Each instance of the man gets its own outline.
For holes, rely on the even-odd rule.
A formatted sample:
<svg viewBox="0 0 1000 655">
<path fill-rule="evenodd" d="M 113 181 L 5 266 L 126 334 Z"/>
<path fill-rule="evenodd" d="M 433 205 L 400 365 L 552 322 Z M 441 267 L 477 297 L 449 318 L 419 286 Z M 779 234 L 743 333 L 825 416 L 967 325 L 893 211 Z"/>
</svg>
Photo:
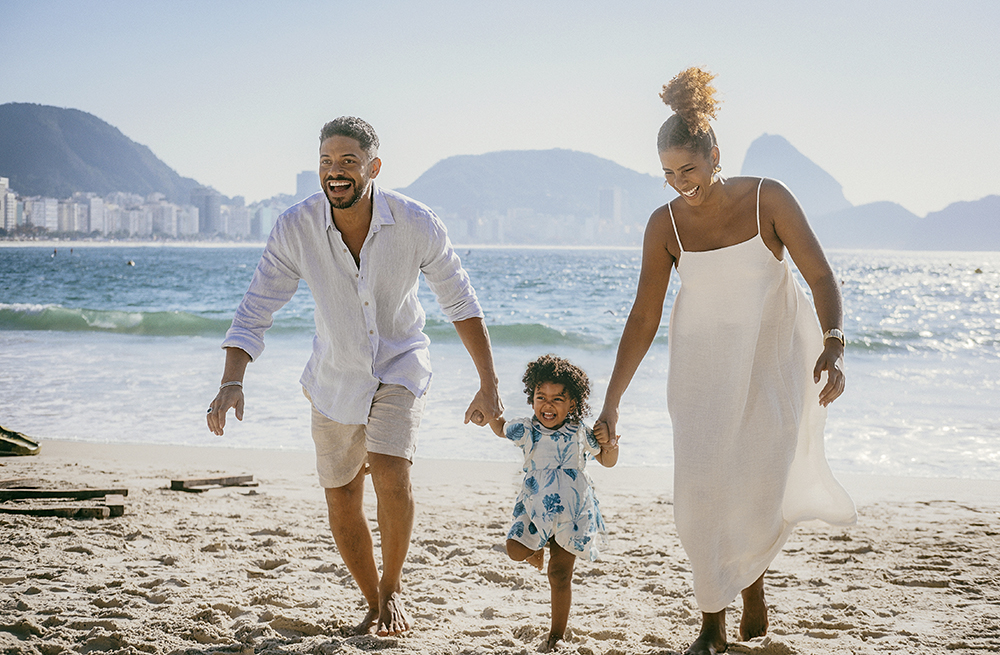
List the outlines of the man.
<svg viewBox="0 0 1000 655">
<path fill-rule="evenodd" d="M 416 296 L 421 271 L 449 320 L 453 322 L 479 373 L 480 386 L 464 417 L 480 426 L 502 414 L 489 338 L 476 295 L 439 219 L 426 207 L 402 195 L 378 188 L 373 182 L 380 170 L 377 135 L 367 121 L 343 116 L 325 125 L 321 131 L 319 176 L 324 190 L 288 209 L 277 222 L 223 344 L 227 358 L 220 391 L 208 409 L 208 428 L 222 436 L 229 408 L 242 421 L 244 409 L 242 382 L 246 366 L 263 352 L 263 333 L 271 325 L 272 315 L 294 295 L 300 278 L 307 282 L 316 302 L 314 350 L 300 380 L 312 406 L 312 429 L 320 481 L 325 490 L 331 530 L 340 553 L 368 603 L 369 612 L 355 630 L 393 636 L 411 628 L 401 595 L 401 574 L 413 526 L 414 504 L 410 483 L 410 469 L 419 425 L 431 376 L 427 336 L 422 333 L 424 314 Z M 378 572 L 371 535 L 363 508 L 365 470 L 370 472 L 377 499 L 377 517 L 381 538 L 382 574 Z"/>
</svg>

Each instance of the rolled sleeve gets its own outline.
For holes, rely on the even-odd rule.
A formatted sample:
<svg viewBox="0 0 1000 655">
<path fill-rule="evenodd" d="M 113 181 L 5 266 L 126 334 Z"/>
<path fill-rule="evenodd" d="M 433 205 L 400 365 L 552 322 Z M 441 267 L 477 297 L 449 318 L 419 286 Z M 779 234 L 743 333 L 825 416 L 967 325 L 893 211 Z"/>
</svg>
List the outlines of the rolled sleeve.
<svg viewBox="0 0 1000 655">
<path fill-rule="evenodd" d="M 222 348 L 237 347 L 247 352 L 252 360 L 256 360 L 264 350 L 264 333 L 273 323 L 273 315 L 290 300 L 298 288 L 300 276 L 297 270 L 289 264 L 290 258 L 285 254 L 280 232 L 276 230 L 271 236 L 259 262 L 247 291 L 236 311 L 231 325 L 222 344 Z"/>
<path fill-rule="evenodd" d="M 451 323 L 472 318 L 483 318 L 484 314 L 469 276 L 462 266 L 460 259 L 453 247 L 442 223 L 435 215 L 429 237 L 428 251 L 421 269 L 445 316 Z"/>
</svg>

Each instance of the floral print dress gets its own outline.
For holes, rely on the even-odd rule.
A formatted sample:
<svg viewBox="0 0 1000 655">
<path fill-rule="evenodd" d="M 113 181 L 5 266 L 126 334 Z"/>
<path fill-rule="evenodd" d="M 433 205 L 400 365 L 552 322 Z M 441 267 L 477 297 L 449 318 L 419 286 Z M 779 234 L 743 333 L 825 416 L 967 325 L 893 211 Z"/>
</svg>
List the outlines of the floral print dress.
<svg viewBox="0 0 1000 655">
<path fill-rule="evenodd" d="M 591 430 L 580 423 L 568 421 L 556 429 L 547 429 L 534 417 L 511 420 L 505 424 L 505 436 L 521 447 L 524 453 L 524 481 L 513 510 L 513 524 L 506 536 L 533 550 L 540 550 L 551 537 L 564 549 L 580 557 L 595 561 L 599 554 L 598 542 L 605 543 L 605 527 L 591 479 L 584 470 L 587 459 L 600 454 L 600 446 Z"/>
</svg>

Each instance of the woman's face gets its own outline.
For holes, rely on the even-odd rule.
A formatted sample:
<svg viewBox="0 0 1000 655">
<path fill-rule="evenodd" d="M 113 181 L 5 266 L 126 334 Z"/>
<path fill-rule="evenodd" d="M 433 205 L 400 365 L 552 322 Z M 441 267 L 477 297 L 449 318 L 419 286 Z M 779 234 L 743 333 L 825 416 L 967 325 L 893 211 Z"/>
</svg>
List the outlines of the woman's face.
<svg viewBox="0 0 1000 655">
<path fill-rule="evenodd" d="M 690 205 L 695 206 L 700 205 L 711 191 L 711 187 L 717 180 L 714 173 L 719 160 L 719 148 L 713 147 L 708 157 L 697 151 L 683 147 L 673 147 L 659 153 L 666 181 Z"/>
</svg>

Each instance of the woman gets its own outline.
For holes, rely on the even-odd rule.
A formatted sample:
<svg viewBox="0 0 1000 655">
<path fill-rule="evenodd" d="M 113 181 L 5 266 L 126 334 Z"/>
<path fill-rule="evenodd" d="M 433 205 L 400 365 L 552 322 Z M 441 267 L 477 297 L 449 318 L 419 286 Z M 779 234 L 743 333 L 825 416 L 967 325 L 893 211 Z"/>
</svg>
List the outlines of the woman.
<svg viewBox="0 0 1000 655">
<path fill-rule="evenodd" d="M 657 145 L 667 184 L 680 196 L 652 213 L 645 232 L 642 263 L 636 298 L 624 330 L 600 419 L 615 436 L 620 400 L 657 331 L 672 267 L 682 280 L 669 323 L 668 407 L 673 427 L 675 467 L 674 507 L 677 530 L 692 566 L 694 591 L 704 619 L 699 636 L 686 653 L 716 653 L 726 651 L 725 607 L 742 592 L 741 640 L 766 634 L 768 623 L 763 587 L 764 573 L 797 521 L 819 518 L 834 524 L 852 524 L 856 519 L 853 502 L 831 473 L 822 447 L 826 407 L 844 391 L 842 305 L 837 281 L 797 201 L 780 181 L 745 177 L 722 179 L 719 148 L 708 120 L 717 113 L 713 74 L 694 68 L 679 73 L 660 96 L 675 112 L 660 128 Z M 793 276 L 785 255 L 791 256 L 813 293 L 815 310 Z"/>
</svg>

